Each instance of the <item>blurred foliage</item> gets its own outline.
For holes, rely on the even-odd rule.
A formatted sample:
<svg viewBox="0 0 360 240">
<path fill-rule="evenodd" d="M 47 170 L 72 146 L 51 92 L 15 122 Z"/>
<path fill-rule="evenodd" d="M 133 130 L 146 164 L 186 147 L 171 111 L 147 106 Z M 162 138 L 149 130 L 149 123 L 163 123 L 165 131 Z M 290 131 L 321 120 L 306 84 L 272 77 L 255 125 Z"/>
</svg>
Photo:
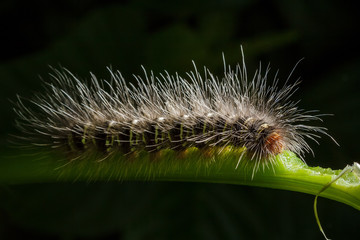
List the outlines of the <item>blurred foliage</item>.
<svg viewBox="0 0 360 240">
<path fill-rule="evenodd" d="M 281 69 L 279 75 L 284 82 L 298 60 L 305 57 L 293 74 L 292 81 L 301 76 L 302 84 L 294 99 L 302 99 L 301 106 L 306 109 L 320 109 L 322 113 L 334 113 L 334 117 L 324 117 L 324 124 L 340 144 L 339 149 L 327 138 L 321 139 L 321 146 L 312 145 L 317 157 L 306 156 L 307 164 L 342 168 L 346 165 L 359 160 L 357 142 L 360 130 L 357 126 L 360 115 L 360 98 L 359 93 L 360 65 L 358 37 L 358 9 L 349 2 L 331 1 L 291 1 L 209 0 L 172 2 L 139 0 L 131 1 L 16 1 L 0 2 L 0 16 L 2 24 L 0 65 L 1 113 L 0 123 L 1 155 L 8 148 L 7 135 L 15 132 L 14 117 L 10 100 L 16 100 L 16 94 L 29 97 L 35 92 L 42 90 L 38 74 L 47 79 L 48 65 L 57 66 L 62 65 L 82 77 L 89 78 L 89 70 L 102 78 L 109 78 L 106 66 L 120 70 L 127 79 L 132 80 L 132 74 L 141 74 L 141 64 L 155 72 L 166 70 L 182 74 L 192 68 L 191 60 L 195 60 L 200 69 L 204 64 L 221 76 L 223 66 L 221 52 L 225 53 L 228 64 L 233 64 L 240 60 L 240 43 L 244 46 L 249 75 L 254 72 L 260 59 L 264 67 L 270 60 L 274 75 L 277 68 Z M 312 213 L 312 197 L 303 194 L 228 185 L 180 183 L 72 183 L 5 186 L 0 187 L 0 239 L 32 238 L 41 239 L 322 239 Z M 354 234 L 359 234 L 358 225 L 360 217 L 356 210 L 328 200 L 319 199 L 319 214 L 328 236 L 334 239 L 348 239 Z"/>
</svg>

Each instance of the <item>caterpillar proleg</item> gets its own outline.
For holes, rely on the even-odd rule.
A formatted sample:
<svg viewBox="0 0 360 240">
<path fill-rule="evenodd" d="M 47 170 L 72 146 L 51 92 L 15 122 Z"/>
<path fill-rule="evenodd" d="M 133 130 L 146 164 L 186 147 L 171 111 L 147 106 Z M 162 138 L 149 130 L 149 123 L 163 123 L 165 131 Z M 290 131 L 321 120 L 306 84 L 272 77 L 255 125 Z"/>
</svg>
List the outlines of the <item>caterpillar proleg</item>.
<svg viewBox="0 0 360 240">
<path fill-rule="evenodd" d="M 272 81 L 269 80 L 269 68 L 262 72 L 261 65 L 252 77 L 248 78 L 243 53 L 242 61 L 233 68 L 227 65 L 224 57 L 224 75 L 220 78 L 211 73 L 207 68 L 201 73 L 193 62 L 194 69 L 182 77 L 178 74 L 172 75 L 165 71 L 156 76 L 143 68 L 143 76 L 134 75 L 138 84 L 127 84 L 120 72 L 109 69 L 110 80 L 99 80 L 92 74 L 88 83 L 82 81 L 68 70 L 64 68 L 56 69 L 50 75 L 52 81 L 45 84 L 46 92 L 38 94 L 28 104 L 20 96 L 14 109 L 18 117 L 17 125 L 27 140 L 34 145 L 65 152 L 70 162 L 85 159 L 88 153 L 97 152 L 98 160 L 105 161 L 116 153 L 122 156 L 119 160 L 135 158 L 138 152 L 145 151 L 155 156 L 168 148 L 181 154 L 192 148 L 196 148 L 206 155 L 216 155 L 224 149 L 240 149 L 238 159 L 234 164 L 234 170 L 245 157 L 253 167 L 252 176 L 260 169 L 271 168 L 277 155 L 285 150 L 294 152 L 300 157 L 312 151 L 307 141 L 309 139 L 315 141 L 321 135 L 329 135 L 324 127 L 309 125 L 308 121 L 319 121 L 321 115 L 298 108 L 297 102 L 290 100 L 300 81 L 289 84 L 287 80 L 285 86 L 278 86 L 277 74 Z"/>
</svg>

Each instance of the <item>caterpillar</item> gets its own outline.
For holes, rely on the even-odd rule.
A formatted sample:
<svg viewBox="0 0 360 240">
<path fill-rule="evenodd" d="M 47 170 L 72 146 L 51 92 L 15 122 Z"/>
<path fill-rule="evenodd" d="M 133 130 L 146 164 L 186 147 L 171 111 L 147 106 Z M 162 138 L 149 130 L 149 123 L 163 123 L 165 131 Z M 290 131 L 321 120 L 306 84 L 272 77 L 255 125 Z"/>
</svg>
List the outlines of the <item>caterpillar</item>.
<svg viewBox="0 0 360 240">
<path fill-rule="evenodd" d="M 312 152 L 307 140 L 316 141 L 322 135 L 330 136 L 324 127 L 309 125 L 308 121 L 319 121 L 321 116 L 313 111 L 304 111 L 297 106 L 298 102 L 290 100 L 300 81 L 288 84 L 292 71 L 284 86 L 278 86 L 279 81 L 276 74 L 272 82 L 269 81 L 269 66 L 263 74 L 261 65 L 252 78 L 248 78 L 243 51 L 241 47 L 242 61 L 233 68 L 227 65 L 223 54 L 224 74 L 221 78 L 215 76 L 207 67 L 201 74 L 193 61 L 194 69 L 183 77 L 178 74 L 172 75 L 166 71 L 156 76 L 152 71 L 149 75 L 143 66 L 144 76 L 134 75 L 137 84 L 128 84 L 119 71 L 113 71 L 109 68 L 110 80 L 99 80 L 93 73 L 89 82 L 83 81 L 65 68 L 56 69 L 52 67 L 51 81 L 45 84 L 45 93 L 40 93 L 27 102 L 19 95 L 14 110 L 17 115 L 16 124 L 27 141 L 34 145 L 66 153 L 69 162 L 85 159 L 89 152 L 97 152 L 98 160 L 104 161 L 116 154 L 120 155 L 119 161 L 136 157 L 136 153 L 143 151 L 149 152 L 155 160 L 157 155 L 168 148 L 182 155 L 190 148 L 197 148 L 204 154 L 217 154 L 224 149 L 240 149 L 238 159 L 234 164 L 235 169 L 245 157 L 253 165 L 252 176 L 260 169 L 271 168 L 277 155 L 286 150 L 294 152 L 303 159 L 304 154 Z"/>
</svg>

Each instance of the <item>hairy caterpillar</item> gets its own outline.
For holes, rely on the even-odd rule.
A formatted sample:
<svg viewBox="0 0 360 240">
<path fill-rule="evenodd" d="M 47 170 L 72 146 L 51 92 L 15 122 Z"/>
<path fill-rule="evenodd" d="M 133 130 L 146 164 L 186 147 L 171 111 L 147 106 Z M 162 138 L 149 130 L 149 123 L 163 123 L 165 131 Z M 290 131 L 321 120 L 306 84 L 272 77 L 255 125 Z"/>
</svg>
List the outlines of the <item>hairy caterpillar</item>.
<svg viewBox="0 0 360 240">
<path fill-rule="evenodd" d="M 69 156 L 69 162 L 86 158 L 88 152 L 97 152 L 99 161 L 104 161 L 116 154 L 122 155 L 119 160 L 135 158 L 139 151 L 149 151 L 153 157 L 167 149 L 171 149 L 181 154 L 194 147 L 201 150 L 204 155 L 218 154 L 225 148 L 241 148 L 235 168 L 245 156 L 253 166 L 252 177 L 261 168 L 271 167 L 277 154 L 289 150 L 301 157 L 306 153 L 312 151 L 306 140 L 310 139 L 315 141 L 322 134 L 327 135 L 326 128 L 304 124 L 309 121 L 320 120 L 320 116 L 298 108 L 296 102 L 289 100 L 299 82 L 279 87 L 276 74 L 272 83 L 268 83 L 268 67 L 263 75 L 261 68 L 255 72 L 252 79 L 248 79 L 244 58 L 242 54 L 242 62 L 233 69 L 224 62 L 224 76 L 220 78 L 216 77 L 205 66 L 203 74 L 198 71 L 194 62 L 194 70 L 187 73 L 185 77 L 163 73 L 156 77 L 153 73 L 148 74 L 144 68 L 144 76 L 135 76 L 138 85 L 127 84 L 121 73 L 110 70 L 111 81 L 100 81 L 91 73 L 91 80 L 88 84 L 81 81 L 69 71 L 63 68 L 50 74 L 53 82 L 46 84 L 46 93 L 37 95 L 31 102 L 32 106 L 27 106 L 20 96 L 14 109 L 18 116 L 17 126 L 32 144 L 65 152 Z"/>
</svg>

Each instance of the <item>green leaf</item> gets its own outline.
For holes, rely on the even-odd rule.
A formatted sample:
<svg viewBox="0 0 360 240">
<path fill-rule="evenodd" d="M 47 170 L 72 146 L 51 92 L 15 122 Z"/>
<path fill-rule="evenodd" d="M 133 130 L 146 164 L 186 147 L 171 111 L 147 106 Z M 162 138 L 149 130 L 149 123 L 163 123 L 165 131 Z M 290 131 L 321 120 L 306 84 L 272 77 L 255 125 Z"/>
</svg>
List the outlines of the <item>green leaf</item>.
<svg viewBox="0 0 360 240">
<path fill-rule="evenodd" d="M 163 150 L 154 155 L 144 151 L 131 155 L 124 155 L 117 153 L 105 159 L 90 150 L 85 153 L 85 157 L 73 161 L 65 160 L 61 156 L 47 153 L 28 155 L 9 155 L 0 161 L 0 183 L 9 184 L 24 184 L 29 183 L 89 181 L 93 182 L 110 181 L 170 181 L 193 182 L 204 182 L 234 184 L 273 188 L 301 192 L 316 195 L 327 184 L 338 175 L 341 171 L 308 166 L 293 153 L 286 151 L 276 157 L 275 163 L 264 169 L 260 169 L 253 175 L 254 166 L 251 160 L 244 158 L 236 169 L 239 157 L 243 149 L 236 149 L 226 148 L 222 151 L 216 150 L 200 150 L 196 148 L 191 148 L 181 153 L 170 150 Z M 360 210 L 360 179 L 352 172 L 348 172 L 328 187 L 320 196 L 341 202 Z"/>
</svg>

